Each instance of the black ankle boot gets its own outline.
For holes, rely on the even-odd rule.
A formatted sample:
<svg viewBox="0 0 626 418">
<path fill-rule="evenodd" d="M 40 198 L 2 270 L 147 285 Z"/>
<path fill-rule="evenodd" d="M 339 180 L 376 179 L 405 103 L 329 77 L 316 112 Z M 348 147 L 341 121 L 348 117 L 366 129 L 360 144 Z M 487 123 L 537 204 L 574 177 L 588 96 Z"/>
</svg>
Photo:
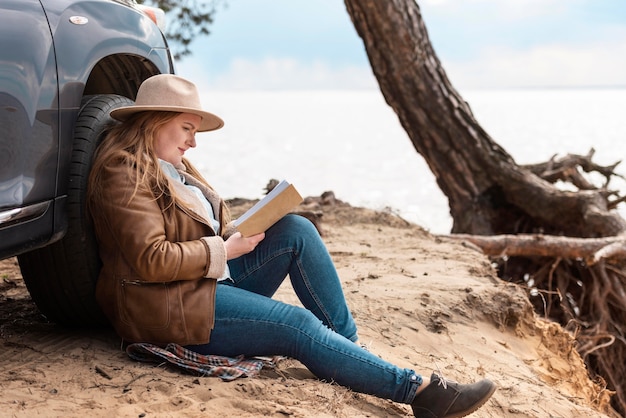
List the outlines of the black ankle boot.
<svg viewBox="0 0 626 418">
<path fill-rule="evenodd" d="M 417 394 L 411 405 L 415 417 L 420 418 L 458 418 L 463 417 L 472 413 L 482 406 L 491 396 L 495 391 L 496 387 L 494 383 L 486 379 L 472 384 L 461 384 L 451 381 L 447 381 L 433 373 L 431 377 L 431 383 L 418 394 Z"/>
</svg>

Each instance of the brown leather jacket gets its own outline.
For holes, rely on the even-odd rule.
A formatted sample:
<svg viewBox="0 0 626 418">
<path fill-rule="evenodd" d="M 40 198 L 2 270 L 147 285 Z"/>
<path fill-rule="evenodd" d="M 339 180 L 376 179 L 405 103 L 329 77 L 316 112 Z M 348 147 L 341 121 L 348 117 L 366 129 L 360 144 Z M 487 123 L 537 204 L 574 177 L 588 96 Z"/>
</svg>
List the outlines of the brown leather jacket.
<svg viewBox="0 0 626 418">
<path fill-rule="evenodd" d="M 216 235 L 206 218 L 200 215 L 203 209 L 193 204 L 177 204 L 174 210 L 168 209 L 164 198 L 157 199 L 148 187 L 141 185 L 133 199 L 129 201 L 136 185 L 126 166 L 111 164 L 102 173 L 103 198 L 91 204 L 91 213 L 99 245 L 100 256 L 103 264 L 96 287 L 96 296 L 99 304 L 119 335 L 128 342 L 147 342 L 163 345 L 172 342 L 184 345 L 208 343 L 213 324 L 216 278 L 223 274 L 226 264 L 226 254 L 223 239 Z M 185 186 L 175 190 L 184 197 Z"/>
</svg>

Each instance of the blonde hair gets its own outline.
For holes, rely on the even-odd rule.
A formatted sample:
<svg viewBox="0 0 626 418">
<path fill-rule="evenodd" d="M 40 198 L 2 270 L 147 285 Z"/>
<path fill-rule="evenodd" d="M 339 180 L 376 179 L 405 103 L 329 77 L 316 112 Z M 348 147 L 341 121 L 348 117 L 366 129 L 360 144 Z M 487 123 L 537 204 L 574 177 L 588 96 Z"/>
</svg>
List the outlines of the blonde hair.
<svg viewBox="0 0 626 418">
<path fill-rule="evenodd" d="M 175 112 L 153 111 L 146 111 L 136 113 L 123 122 L 112 126 L 107 132 L 105 137 L 96 150 L 88 182 L 87 201 L 88 209 L 92 208 L 97 201 L 102 198 L 102 183 L 101 178 L 104 167 L 111 164 L 120 164 L 125 165 L 128 171 L 130 181 L 134 184 L 134 189 L 129 198 L 129 202 L 134 198 L 139 188 L 144 186 L 151 190 L 155 199 L 164 199 L 166 203 L 166 210 L 174 210 L 176 203 L 183 203 L 177 199 L 174 190 L 170 187 L 168 177 L 161 169 L 154 146 L 156 134 L 163 126 L 180 114 Z M 219 212 L 220 230 L 222 234 L 226 231 L 226 225 L 230 220 L 230 213 L 223 200 L 220 200 L 220 208 Z M 182 159 L 188 173 L 197 179 L 208 188 L 213 189 L 195 167 L 188 160 Z"/>
</svg>

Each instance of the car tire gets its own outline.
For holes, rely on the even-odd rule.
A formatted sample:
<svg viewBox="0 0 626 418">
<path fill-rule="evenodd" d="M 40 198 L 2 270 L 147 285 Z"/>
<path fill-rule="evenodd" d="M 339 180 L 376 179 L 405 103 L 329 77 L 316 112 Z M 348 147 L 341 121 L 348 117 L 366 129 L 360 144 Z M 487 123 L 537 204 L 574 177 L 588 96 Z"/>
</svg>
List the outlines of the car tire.
<svg viewBox="0 0 626 418">
<path fill-rule="evenodd" d="M 95 299 L 95 285 L 101 266 L 94 234 L 85 210 L 85 199 L 89 174 L 92 164 L 92 157 L 103 136 L 104 130 L 114 122 L 109 113 L 112 109 L 134 103 L 129 98 L 116 95 L 84 96 L 75 126 L 72 153 L 69 171 L 69 180 L 66 210 L 68 228 L 63 238 L 45 247 L 18 256 L 22 276 L 33 300 L 43 315 L 49 320 L 63 325 L 78 326 L 106 324 L 106 320 Z"/>
</svg>

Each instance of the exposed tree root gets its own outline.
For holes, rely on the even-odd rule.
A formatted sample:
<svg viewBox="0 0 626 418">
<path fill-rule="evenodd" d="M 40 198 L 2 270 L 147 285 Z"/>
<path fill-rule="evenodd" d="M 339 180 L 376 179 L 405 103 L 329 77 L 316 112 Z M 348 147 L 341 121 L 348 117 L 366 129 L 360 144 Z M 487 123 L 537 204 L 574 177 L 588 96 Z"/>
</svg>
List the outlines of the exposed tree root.
<svg viewBox="0 0 626 418">
<path fill-rule="evenodd" d="M 453 234 L 452 238 L 462 240 L 477 247 L 497 263 L 500 278 L 526 286 L 536 312 L 559 323 L 572 334 L 577 342 L 577 350 L 585 361 L 592 376 L 603 379 L 614 392 L 613 405 L 617 411 L 626 411 L 626 233 L 618 227 L 614 229 L 615 235 L 589 238 L 522 233 L 533 229 L 533 219 L 521 215 L 518 224 L 526 226 L 517 229 L 518 234 L 489 235 Z M 570 184 L 582 192 L 597 192 L 604 198 L 608 210 L 615 209 L 619 203 L 626 201 L 618 192 L 609 190 L 609 185 L 613 177 L 625 178 L 614 172 L 619 162 L 609 166 L 601 166 L 592 161 L 595 152 L 592 148 L 586 156 L 570 154 L 560 159 L 553 157 L 546 163 L 523 166 L 550 183 L 562 182 Z M 605 179 L 599 187 L 586 179 L 583 173 L 595 172 Z M 587 228 L 586 236 L 594 236 L 594 230 Z"/>
<path fill-rule="evenodd" d="M 574 336 L 578 344 L 577 349 L 588 366 L 592 376 L 603 378 L 615 393 L 614 402 L 626 411 L 626 245 L 623 237 L 610 237 L 598 239 L 589 239 L 533 235 L 480 236 L 466 235 L 451 235 L 456 239 L 461 239 L 478 247 L 498 263 L 500 275 L 504 279 L 526 285 L 536 311 L 548 318 L 557 321 Z"/>
<path fill-rule="evenodd" d="M 626 236 L 595 238 L 581 238 L 535 234 L 485 236 L 461 234 L 455 234 L 454 238 L 466 240 L 481 248 L 484 253 L 491 256 L 508 257 L 514 256 L 531 257 L 553 257 L 575 259 L 582 259 L 589 267 L 603 260 L 626 260 Z"/>
</svg>

